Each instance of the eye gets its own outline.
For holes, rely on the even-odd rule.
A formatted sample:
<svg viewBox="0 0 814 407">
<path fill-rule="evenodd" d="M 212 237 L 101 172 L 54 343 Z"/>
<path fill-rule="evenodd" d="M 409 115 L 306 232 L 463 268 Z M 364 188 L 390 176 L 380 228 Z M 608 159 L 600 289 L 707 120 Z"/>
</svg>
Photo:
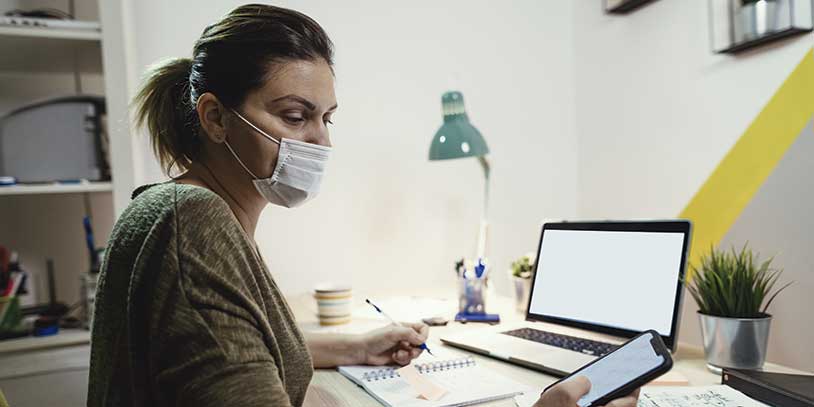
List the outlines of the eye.
<svg viewBox="0 0 814 407">
<path fill-rule="evenodd" d="M 324 123 L 327 125 L 328 124 L 332 125 L 334 124 L 333 121 L 332 122 L 329 118 L 325 118 L 327 119 L 324 119 Z"/>
<path fill-rule="evenodd" d="M 283 116 L 284 121 L 285 121 L 289 124 L 293 125 L 297 125 L 302 124 L 305 120 L 303 117 L 299 116 L 291 116 L 285 115 L 287 116 Z"/>
</svg>

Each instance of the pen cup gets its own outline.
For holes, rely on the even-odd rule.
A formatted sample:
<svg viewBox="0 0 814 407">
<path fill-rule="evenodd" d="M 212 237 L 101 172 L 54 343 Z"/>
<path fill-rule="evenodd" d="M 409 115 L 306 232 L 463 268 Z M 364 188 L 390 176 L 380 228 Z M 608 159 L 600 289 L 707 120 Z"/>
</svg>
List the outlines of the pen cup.
<svg viewBox="0 0 814 407">
<path fill-rule="evenodd" d="M 95 298 L 97 287 L 99 272 L 93 273 L 82 273 L 80 276 L 80 319 L 83 325 L 87 329 L 92 329 L 93 317 L 95 310 Z"/>
<path fill-rule="evenodd" d="M 317 303 L 317 315 L 320 325 L 326 326 L 339 325 L 349 323 L 351 319 L 352 297 L 352 290 L 349 286 L 328 284 L 322 284 L 314 289 L 314 297 Z"/>
<path fill-rule="evenodd" d="M 487 283 L 485 278 L 458 278 L 459 312 L 463 314 L 486 314 L 485 304 Z"/>
</svg>

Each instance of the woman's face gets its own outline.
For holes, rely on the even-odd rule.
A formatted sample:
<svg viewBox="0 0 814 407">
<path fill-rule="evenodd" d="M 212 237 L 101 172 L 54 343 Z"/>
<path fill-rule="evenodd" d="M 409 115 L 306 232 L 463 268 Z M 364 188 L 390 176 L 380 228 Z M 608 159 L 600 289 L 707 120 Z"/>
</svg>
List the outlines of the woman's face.
<svg viewBox="0 0 814 407">
<path fill-rule="evenodd" d="M 331 123 L 331 117 L 337 107 L 334 85 L 334 75 L 329 65 L 323 59 L 316 61 L 292 61 L 276 67 L 275 71 L 261 88 L 249 93 L 242 105 L 236 109 L 246 119 L 278 141 L 283 138 L 293 139 L 323 146 L 331 146 L 328 127 Z M 227 129 L 230 143 L 247 166 L 260 178 L 271 177 L 277 162 L 279 146 L 261 135 L 234 114 L 228 114 Z"/>
</svg>

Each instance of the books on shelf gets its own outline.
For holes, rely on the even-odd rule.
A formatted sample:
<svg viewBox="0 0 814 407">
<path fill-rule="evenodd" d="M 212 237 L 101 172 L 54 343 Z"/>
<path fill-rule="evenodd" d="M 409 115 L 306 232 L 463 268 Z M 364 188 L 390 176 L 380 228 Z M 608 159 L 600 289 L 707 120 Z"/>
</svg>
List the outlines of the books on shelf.
<svg viewBox="0 0 814 407">
<path fill-rule="evenodd" d="M 61 19 L 12 16 L 0 16 L 0 27 L 12 27 L 35 28 L 71 30 L 86 31 L 101 31 L 101 23 L 94 21 L 88 21 Z"/>
</svg>

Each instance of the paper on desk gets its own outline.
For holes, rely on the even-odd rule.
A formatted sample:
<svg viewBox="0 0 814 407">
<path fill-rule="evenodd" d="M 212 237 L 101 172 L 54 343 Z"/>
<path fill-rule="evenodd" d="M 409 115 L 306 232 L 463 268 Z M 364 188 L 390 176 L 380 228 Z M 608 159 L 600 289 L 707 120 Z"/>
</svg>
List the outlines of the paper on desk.
<svg viewBox="0 0 814 407">
<path fill-rule="evenodd" d="M 437 401 L 449 392 L 445 389 L 419 373 L 415 366 L 411 364 L 403 367 L 397 370 L 401 378 L 405 380 L 419 395 L 419 397 L 430 401 Z"/>
<path fill-rule="evenodd" d="M 733 388 L 723 385 L 713 385 L 709 386 L 679 387 L 646 387 L 641 390 L 638 407 L 766 407 L 766 405 L 750 398 Z"/>
<path fill-rule="evenodd" d="M 650 386 L 642 388 L 639 399 L 638 407 L 767 407 L 766 405 L 750 398 L 736 390 L 724 385 L 714 385 L 710 386 L 681 387 L 669 386 Z M 528 392 L 520 396 L 515 396 L 515 402 L 518 407 L 532 407 L 540 397 L 538 392 Z"/>
</svg>

